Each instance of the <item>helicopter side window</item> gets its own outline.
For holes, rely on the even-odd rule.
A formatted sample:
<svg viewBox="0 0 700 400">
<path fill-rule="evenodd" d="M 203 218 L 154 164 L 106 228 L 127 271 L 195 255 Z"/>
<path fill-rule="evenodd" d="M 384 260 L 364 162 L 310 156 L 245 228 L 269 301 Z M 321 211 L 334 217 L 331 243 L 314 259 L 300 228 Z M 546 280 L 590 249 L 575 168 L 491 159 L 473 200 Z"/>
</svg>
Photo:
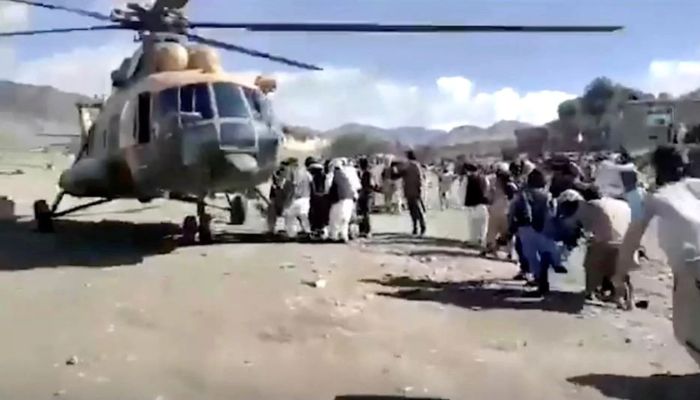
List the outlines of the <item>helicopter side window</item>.
<svg viewBox="0 0 700 400">
<path fill-rule="evenodd" d="M 212 84 L 214 91 L 220 119 L 221 118 L 249 118 L 249 113 L 242 92 L 238 86 L 227 82 L 217 82 Z"/>
<path fill-rule="evenodd" d="M 213 119 L 214 115 L 208 84 L 194 84 L 185 86 L 180 89 L 180 110 L 183 112 L 197 112 L 201 114 L 204 119 Z"/>
</svg>

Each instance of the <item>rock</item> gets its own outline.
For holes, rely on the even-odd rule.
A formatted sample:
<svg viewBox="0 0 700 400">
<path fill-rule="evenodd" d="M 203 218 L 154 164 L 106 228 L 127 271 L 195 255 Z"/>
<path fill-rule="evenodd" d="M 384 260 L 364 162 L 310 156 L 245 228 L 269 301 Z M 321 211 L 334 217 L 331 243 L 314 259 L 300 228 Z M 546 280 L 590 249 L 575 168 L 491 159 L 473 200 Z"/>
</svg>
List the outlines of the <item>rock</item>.
<svg viewBox="0 0 700 400">
<path fill-rule="evenodd" d="M 583 340 L 579 340 L 578 345 L 578 347 L 584 347 L 584 342 Z"/>
<path fill-rule="evenodd" d="M 294 269 L 296 267 L 295 264 L 288 262 L 286 263 L 281 264 L 279 268 L 282 269 Z"/>
<path fill-rule="evenodd" d="M 55 397 L 59 397 L 63 396 L 68 393 L 67 392 L 64 388 L 53 393 L 54 398 Z"/>
<path fill-rule="evenodd" d="M 65 361 L 66 365 L 71 365 L 69 366 L 76 365 L 79 363 L 79 360 L 77 356 L 72 356 Z"/>
<path fill-rule="evenodd" d="M 363 298 L 368 301 L 374 299 L 375 297 L 376 296 L 372 293 L 368 293 L 364 294 Z"/>
<path fill-rule="evenodd" d="M 403 392 L 405 393 L 409 393 L 413 391 L 415 389 L 411 386 L 407 386 L 403 388 Z"/>
<path fill-rule="evenodd" d="M 492 271 L 492 268 L 486 268 L 485 272 L 488 273 L 492 273 L 493 269 Z"/>
<path fill-rule="evenodd" d="M 482 310 L 482 307 L 478 306 L 472 306 L 471 305 L 470 310 L 474 311 L 478 311 Z"/>
<path fill-rule="evenodd" d="M 649 305 L 649 301 L 647 300 L 640 300 L 635 303 L 635 306 L 640 309 L 648 309 Z"/>
<path fill-rule="evenodd" d="M 631 338 L 627 337 L 626 339 L 625 337 L 625 342 L 626 344 L 630 344 L 632 342 Z"/>
<path fill-rule="evenodd" d="M 92 286 L 91 283 L 86 283 L 85 282 L 84 287 L 89 288 Z"/>
<path fill-rule="evenodd" d="M 252 366 L 253 364 L 253 362 L 249 360 L 244 360 L 243 363 L 245 366 Z"/>
<path fill-rule="evenodd" d="M 324 279 L 319 279 L 313 283 L 313 286 L 316 288 L 325 288 L 327 285 L 327 281 Z"/>
</svg>

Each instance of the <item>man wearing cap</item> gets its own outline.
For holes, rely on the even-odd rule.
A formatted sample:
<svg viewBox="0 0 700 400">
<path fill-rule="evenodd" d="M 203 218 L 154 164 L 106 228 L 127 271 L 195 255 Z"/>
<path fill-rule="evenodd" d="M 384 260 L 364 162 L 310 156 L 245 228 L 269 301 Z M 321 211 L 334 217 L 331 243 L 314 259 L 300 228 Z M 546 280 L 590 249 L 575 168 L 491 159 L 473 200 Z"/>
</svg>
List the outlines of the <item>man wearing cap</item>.
<svg viewBox="0 0 700 400">
<path fill-rule="evenodd" d="M 350 181 L 343 170 L 342 160 L 337 159 L 332 161 L 329 165 L 331 172 L 329 190 L 329 201 L 331 205 L 329 216 L 329 238 L 333 241 L 349 242 L 349 231 L 354 205 L 355 192 Z"/>
</svg>

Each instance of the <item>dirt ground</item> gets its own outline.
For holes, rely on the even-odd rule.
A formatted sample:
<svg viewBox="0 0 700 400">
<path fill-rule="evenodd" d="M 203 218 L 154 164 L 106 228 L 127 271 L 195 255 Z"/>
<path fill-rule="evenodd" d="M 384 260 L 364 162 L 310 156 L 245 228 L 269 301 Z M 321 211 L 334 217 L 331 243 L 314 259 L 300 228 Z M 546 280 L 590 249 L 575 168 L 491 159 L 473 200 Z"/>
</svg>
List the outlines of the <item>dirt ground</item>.
<svg viewBox="0 0 700 400">
<path fill-rule="evenodd" d="M 649 308 L 626 312 L 582 301 L 581 252 L 571 255 L 570 274 L 554 277 L 554 294 L 547 300 L 525 298 L 522 284 L 508 280 L 518 271 L 514 264 L 478 258 L 475 251 L 463 248 L 460 240 L 468 228 L 462 210 L 430 211 L 428 237 L 417 239 L 404 234 L 410 230 L 408 215 L 374 217 L 375 238 L 347 245 L 323 244 L 269 243 L 260 235 L 263 219 L 253 213 L 247 226 L 238 229 L 216 220 L 217 243 L 207 246 L 178 247 L 174 236 L 183 217 L 194 212 L 192 205 L 160 201 L 147 204 L 121 201 L 96 207 L 61 221 L 54 236 L 34 233 L 28 218 L 33 200 L 54 196 L 58 172 L 26 167 L 24 175 L 0 175 L 0 192 L 16 200 L 20 220 L 0 224 L 0 399 L 279 399 L 361 399 L 370 396 L 453 399 L 613 399 L 700 399 L 699 370 L 673 338 L 670 320 L 671 272 L 660 262 L 653 262 L 632 276 L 638 300 L 649 300 Z M 660 258 L 652 232 L 645 240 L 652 257 Z"/>
</svg>

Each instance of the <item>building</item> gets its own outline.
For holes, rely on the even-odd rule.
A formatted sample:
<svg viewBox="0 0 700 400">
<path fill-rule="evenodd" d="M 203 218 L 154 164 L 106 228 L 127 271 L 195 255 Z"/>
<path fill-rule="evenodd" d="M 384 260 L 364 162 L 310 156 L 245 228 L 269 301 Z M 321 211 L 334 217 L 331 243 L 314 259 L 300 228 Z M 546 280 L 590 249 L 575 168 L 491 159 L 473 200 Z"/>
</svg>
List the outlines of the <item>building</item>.
<svg viewBox="0 0 700 400">
<path fill-rule="evenodd" d="M 532 127 L 517 129 L 513 132 L 516 138 L 516 145 L 519 152 L 528 154 L 529 157 L 534 158 L 541 156 L 546 151 L 550 136 L 549 130 L 544 126 L 540 127 Z"/>
<path fill-rule="evenodd" d="M 700 130 L 700 100 L 679 98 L 681 99 L 657 99 L 630 101 L 623 106 L 621 122 L 614 129 L 615 136 L 619 138 L 620 144 L 631 152 L 636 152 L 651 149 L 659 145 L 698 141 Z"/>
</svg>

